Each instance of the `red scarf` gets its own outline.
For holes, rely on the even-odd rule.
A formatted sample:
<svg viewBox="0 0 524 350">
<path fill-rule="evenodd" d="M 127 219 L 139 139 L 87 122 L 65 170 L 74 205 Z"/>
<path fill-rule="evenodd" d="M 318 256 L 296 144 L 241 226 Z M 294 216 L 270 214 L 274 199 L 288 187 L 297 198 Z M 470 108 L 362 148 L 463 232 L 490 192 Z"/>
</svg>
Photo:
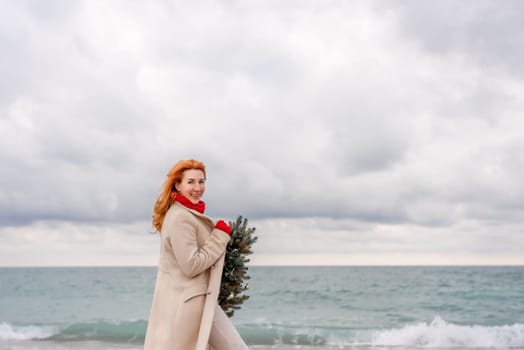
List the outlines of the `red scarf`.
<svg viewBox="0 0 524 350">
<path fill-rule="evenodd" d="M 173 192 L 171 196 L 172 200 L 178 202 L 187 208 L 195 210 L 202 214 L 204 213 L 205 209 L 205 202 L 201 200 L 196 204 L 193 203 L 188 199 L 184 196 L 175 192 Z"/>
</svg>

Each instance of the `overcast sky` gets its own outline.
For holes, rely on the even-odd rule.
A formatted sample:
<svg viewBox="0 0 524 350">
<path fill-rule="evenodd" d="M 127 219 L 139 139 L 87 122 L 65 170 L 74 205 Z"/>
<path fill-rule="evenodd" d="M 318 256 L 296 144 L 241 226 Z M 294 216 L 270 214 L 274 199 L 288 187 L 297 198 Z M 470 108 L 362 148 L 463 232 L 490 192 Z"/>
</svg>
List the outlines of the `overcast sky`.
<svg viewBox="0 0 524 350">
<path fill-rule="evenodd" d="M 243 214 L 258 231 L 253 264 L 524 264 L 524 36 L 524 2 L 520 1 L 132 1 L 22 1 L 0 0 L 0 266 L 93 265 L 156 265 L 160 242 L 150 223 L 152 205 L 171 166 L 180 159 L 195 158 L 205 162 L 209 171 L 205 198 L 209 216 L 231 220 Z"/>
</svg>

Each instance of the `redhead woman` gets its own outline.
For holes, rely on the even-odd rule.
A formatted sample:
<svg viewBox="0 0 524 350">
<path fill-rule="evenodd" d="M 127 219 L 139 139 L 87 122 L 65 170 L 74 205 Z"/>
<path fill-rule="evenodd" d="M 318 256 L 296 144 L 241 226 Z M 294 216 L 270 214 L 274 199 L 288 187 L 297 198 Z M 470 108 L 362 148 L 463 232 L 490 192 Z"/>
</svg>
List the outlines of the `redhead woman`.
<svg viewBox="0 0 524 350">
<path fill-rule="evenodd" d="M 204 163 L 193 160 L 185 160 L 177 163 L 169 172 L 162 190 L 154 206 L 153 217 L 153 225 L 160 234 L 161 240 L 161 248 L 155 287 L 149 321 L 143 350 L 243 350 L 248 348 L 225 313 L 217 303 L 220 287 L 226 247 L 231 229 L 228 224 L 221 220 L 216 222 L 204 214 L 205 204 L 201 199 L 205 191 L 206 172 Z"/>
</svg>

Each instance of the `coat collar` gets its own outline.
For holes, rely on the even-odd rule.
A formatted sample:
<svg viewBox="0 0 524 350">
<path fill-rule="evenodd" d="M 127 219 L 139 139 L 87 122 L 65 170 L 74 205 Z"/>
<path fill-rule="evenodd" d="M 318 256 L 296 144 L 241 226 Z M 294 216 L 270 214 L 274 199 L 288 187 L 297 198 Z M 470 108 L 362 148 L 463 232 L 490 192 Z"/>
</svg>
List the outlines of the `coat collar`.
<svg viewBox="0 0 524 350">
<path fill-rule="evenodd" d="M 187 207 L 178 202 L 175 201 L 172 205 L 183 209 L 189 212 L 199 218 L 203 219 L 203 220 L 208 222 L 212 227 L 215 225 L 215 221 L 210 217 L 206 215 L 201 213 L 198 211 Z"/>
</svg>

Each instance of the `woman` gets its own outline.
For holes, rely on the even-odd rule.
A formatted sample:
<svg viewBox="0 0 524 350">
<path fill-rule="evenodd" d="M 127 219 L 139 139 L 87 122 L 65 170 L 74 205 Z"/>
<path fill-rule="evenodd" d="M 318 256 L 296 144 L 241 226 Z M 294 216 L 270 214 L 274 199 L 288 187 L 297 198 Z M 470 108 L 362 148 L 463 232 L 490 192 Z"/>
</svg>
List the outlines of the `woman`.
<svg viewBox="0 0 524 350">
<path fill-rule="evenodd" d="M 185 160 L 177 163 L 169 172 L 162 191 L 155 204 L 153 214 L 153 225 L 161 237 L 161 248 L 156 281 L 151 310 L 144 346 L 144 350 L 239 350 L 248 349 L 228 317 L 217 303 L 220 287 L 225 251 L 231 229 L 228 224 L 221 220 L 215 222 L 204 214 L 205 204 L 201 199 L 205 191 L 206 172 L 204 163 L 193 160 Z"/>
</svg>

